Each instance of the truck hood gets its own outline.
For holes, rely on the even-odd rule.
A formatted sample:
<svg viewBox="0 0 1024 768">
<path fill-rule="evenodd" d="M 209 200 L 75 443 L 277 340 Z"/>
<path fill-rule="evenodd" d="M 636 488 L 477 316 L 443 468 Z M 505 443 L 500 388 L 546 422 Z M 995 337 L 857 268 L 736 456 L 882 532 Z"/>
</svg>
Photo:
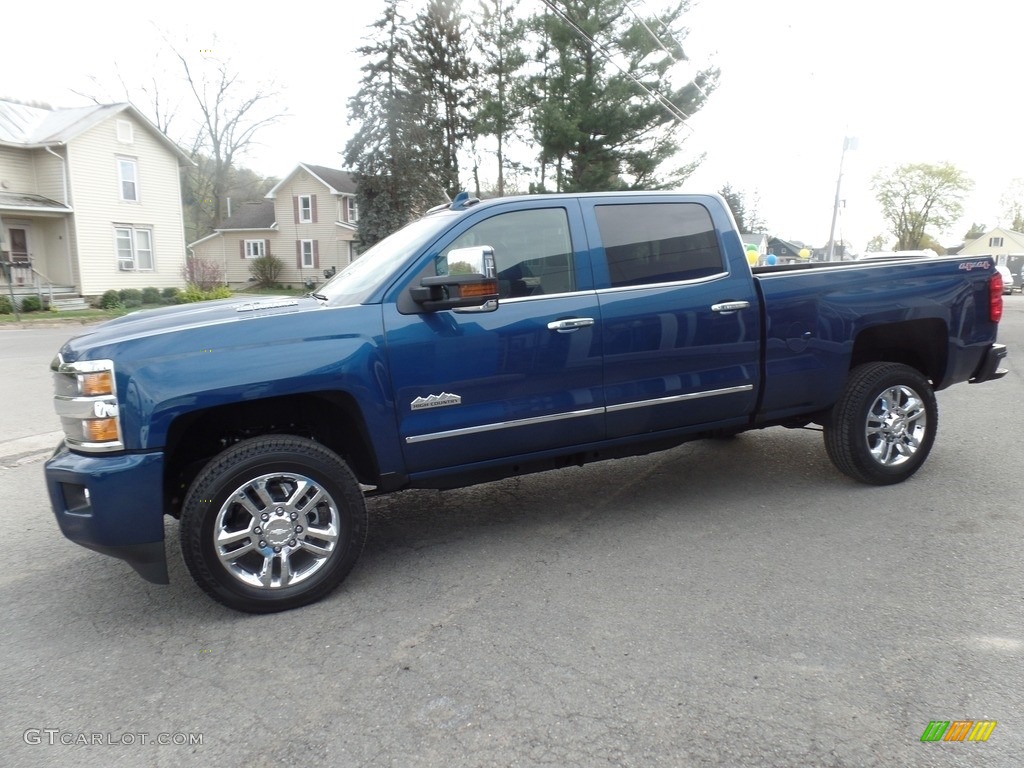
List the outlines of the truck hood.
<svg viewBox="0 0 1024 768">
<path fill-rule="evenodd" d="M 141 338 L 200 328 L 207 329 L 217 325 L 243 323 L 265 318 L 293 315 L 321 309 L 325 304 L 315 298 L 279 296 L 253 299 L 231 299 L 200 302 L 132 313 L 101 324 L 67 342 L 62 352 L 65 361 L 75 361 L 85 349 L 116 344 Z"/>
</svg>

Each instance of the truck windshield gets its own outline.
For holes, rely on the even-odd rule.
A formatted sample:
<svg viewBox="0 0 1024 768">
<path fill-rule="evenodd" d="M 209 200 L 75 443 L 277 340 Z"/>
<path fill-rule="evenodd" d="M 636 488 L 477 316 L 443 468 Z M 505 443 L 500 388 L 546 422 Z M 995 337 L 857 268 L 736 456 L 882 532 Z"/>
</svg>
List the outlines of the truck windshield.
<svg viewBox="0 0 1024 768">
<path fill-rule="evenodd" d="M 380 287 L 394 277 L 397 272 L 406 266 L 408 258 L 446 229 L 458 215 L 445 211 L 419 219 L 392 234 L 352 261 L 350 265 L 316 290 L 317 296 L 325 298 L 330 306 L 346 306 L 362 303 Z"/>
</svg>

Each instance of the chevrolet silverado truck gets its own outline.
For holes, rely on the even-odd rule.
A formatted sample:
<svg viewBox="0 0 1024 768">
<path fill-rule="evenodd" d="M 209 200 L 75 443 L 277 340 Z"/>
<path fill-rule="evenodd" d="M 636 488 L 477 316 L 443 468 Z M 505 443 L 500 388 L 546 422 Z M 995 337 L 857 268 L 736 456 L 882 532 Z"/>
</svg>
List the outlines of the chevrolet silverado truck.
<svg viewBox="0 0 1024 768">
<path fill-rule="evenodd" d="M 936 392 L 958 382 L 985 382 L 1004 375 L 1005 346 L 995 343 L 1002 307 L 1002 284 L 991 258 L 965 257 L 803 264 L 750 269 L 730 211 L 721 196 L 647 192 L 530 196 L 479 201 L 462 194 L 379 243 L 307 296 L 227 300 L 134 313 L 98 326 L 64 345 L 53 363 L 55 403 L 66 437 L 44 468 L 52 506 L 64 535 L 81 545 L 124 559 L 147 581 L 166 584 L 165 517 L 177 518 L 183 560 L 200 588 L 228 607 L 258 613 L 293 608 L 322 598 L 351 572 L 367 536 L 366 496 L 411 488 L 449 488 L 672 447 L 688 441 L 774 426 L 821 425 L 827 454 L 839 471 L 866 484 L 903 482 L 922 466 L 936 438 Z"/>
</svg>

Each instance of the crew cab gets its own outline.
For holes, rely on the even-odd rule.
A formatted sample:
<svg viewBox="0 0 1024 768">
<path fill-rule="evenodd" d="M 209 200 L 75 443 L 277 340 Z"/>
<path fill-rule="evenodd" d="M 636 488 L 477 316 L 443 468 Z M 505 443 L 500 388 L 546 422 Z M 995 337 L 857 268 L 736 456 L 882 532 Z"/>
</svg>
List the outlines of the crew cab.
<svg viewBox="0 0 1024 768">
<path fill-rule="evenodd" d="M 99 325 L 64 345 L 53 364 L 58 410 L 67 436 L 44 468 L 53 508 L 64 535 L 87 547 L 124 559 L 148 581 L 166 584 L 165 517 L 179 518 L 183 558 L 198 586 L 224 605 L 248 612 L 271 612 L 304 605 L 328 594 L 353 568 L 367 535 L 366 496 L 416 487 L 448 488 L 666 448 L 688 441 L 774 426 L 821 425 L 828 455 L 839 471 L 863 483 L 883 485 L 904 481 L 923 465 L 937 433 L 936 391 L 960 382 L 981 383 L 1004 376 L 1005 346 L 995 343 L 1003 301 L 992 258 L 893 259 L 874 263 L 820 263 L 750 269 L 729 208 L 720 196 L 647 192 L 526 196 L 480 201 L 461 195 L 379 243 L 307 296 L 233 300 L 139 312 Z"/>
</svg>

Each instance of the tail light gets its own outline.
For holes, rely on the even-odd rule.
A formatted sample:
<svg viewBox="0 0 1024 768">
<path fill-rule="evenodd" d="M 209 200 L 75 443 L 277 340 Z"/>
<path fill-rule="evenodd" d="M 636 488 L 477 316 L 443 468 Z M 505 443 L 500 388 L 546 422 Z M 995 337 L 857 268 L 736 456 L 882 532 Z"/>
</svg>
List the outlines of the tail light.
<svg viewBox="0 0 1024 768">
<path fill-rule="evenodd" d="M 990 278 L 989 285 L 990 296 L 989 299 L 989 312 L 991 322 L 996 323 L 1000 322 L 1003 312 L 1003 282 L 1002 277 L 997 270 Z"/>
</svg>

